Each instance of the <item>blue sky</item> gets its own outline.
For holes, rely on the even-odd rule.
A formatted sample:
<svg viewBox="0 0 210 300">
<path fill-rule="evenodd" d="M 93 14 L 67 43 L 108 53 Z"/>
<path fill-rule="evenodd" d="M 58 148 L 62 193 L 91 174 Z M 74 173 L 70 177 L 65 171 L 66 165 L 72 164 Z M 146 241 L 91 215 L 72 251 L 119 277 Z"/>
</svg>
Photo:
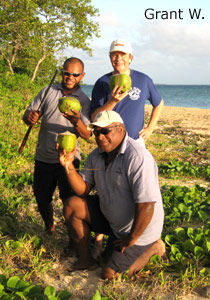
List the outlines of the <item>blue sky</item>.
<svg viewBox="0 0 210 300">
<path fill-rule="evenodd" d="M 90 43 L 93 53 L 92 57 L 83 51 L 75 49 L 68 49 L 66 54 L 80 57 L 84 61 L 86 75 L 83 82 L 89 84 L 94 84 L 97 79 L 104 74 L 112 70 L 108 54 L 110 45 L 112 41 L 120 37 L 127 39 L 132 44 L 134 57 L 130 67 L 145 73 L 151 77 L 155 83 L 162 84 L 210 84 L 210 0 L 195 0 L 149 0 L 145 1 L 137 0 L 91 0 L 93 6 L 99 9 L 100 16 L 97 18 L 100 28 L 100 38 L 94 38 Z M 145 16 L 145 10 L 151 8 L 155 11 L 167 11 L 168 15 L 172 11 L 180 11 L 180 17 L 183 19 L 174 19 L 162 20 L 160 12 L 158 20 L 148 20 Z M 201 8 L 200 19 L 190 19 L 189 9 L 199 11 Z"/>
</svg>

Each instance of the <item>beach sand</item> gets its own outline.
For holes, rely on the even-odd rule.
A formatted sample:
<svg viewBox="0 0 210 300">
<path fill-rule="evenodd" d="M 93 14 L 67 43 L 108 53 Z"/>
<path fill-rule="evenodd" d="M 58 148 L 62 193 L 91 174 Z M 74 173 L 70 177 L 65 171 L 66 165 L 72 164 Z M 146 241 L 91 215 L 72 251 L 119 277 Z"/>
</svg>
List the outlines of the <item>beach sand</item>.
<svg viewBox="0 0 210 300">
<path fill-rule="evenodd" d="M 182 107 L 164 106 L 159 120 L 159 124 L 156 124 L 158 128 L 163 121 L 166 126 L 172 127 L 170 126 L 179 126 L 184 128 L 192 132 L 203 135 L 209 135 L 210 137 L 210 109 L 187 108 Z M 145 112 L 146 114 L 150 114 L 152 109 L 152 105 L 146 105 L 145 108 Z"/>
</svg>

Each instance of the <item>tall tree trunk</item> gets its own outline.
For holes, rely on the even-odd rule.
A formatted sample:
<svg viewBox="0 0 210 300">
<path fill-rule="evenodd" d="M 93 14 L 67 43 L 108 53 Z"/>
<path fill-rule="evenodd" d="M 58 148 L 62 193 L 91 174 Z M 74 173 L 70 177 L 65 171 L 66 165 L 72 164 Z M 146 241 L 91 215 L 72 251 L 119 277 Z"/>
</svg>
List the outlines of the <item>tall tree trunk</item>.
<svg viewBox="0 0 210 300">
<path fill-rule="evenodd" d="M 14 72 L 13 67 L 9 59 L 6 59 L 7 63 L 12 74 L 13 76 L 14 74 Z"/>
<path fill-rule="evenodd" d="M 41 63 L 46 59 L 47 55 L 45 55 L 41 58 L 40 58 L 35 67 L 32 78 L 31 77 L 31 82 L 33 82 L 35 80 L 37 72 Z"/>
<path fill-rule="evenodd" d="M 19 48 L 20 48 L 17 40 L 14 41 L 15 45 L 12 51 L 11 65 L 12 64 L 13 64 L 16 58 Z"/>
<path fill-rule="evenodd" d="M 1 48 L 0 50 L 1 52 L 4 60 L 5 60 L 8 65 L 10 70 L 13 75 L 14 75 L 14 72 L 11 61 L 7 58 Z"/>
</svg>

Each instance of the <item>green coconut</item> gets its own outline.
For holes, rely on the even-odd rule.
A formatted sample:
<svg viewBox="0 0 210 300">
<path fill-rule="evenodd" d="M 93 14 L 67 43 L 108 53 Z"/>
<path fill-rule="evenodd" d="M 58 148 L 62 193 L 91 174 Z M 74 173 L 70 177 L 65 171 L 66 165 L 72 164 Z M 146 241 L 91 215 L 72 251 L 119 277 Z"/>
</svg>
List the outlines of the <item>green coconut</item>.
<svg viewBox="0 0 210 300">
<path fill-rule="evenodd" d="M 70 131 L 65 131 L 67 132 L 61 133 L 59 134 L 57 138 L 57 142 L 59 145 L 61 149 L 66 150 L 67 153 L 73 151 L 76 145 L 77 140 L 76 135 L 69 132 Z"/>
<path fill-rule="evenodd" d="M 62 113 L 69 112 L 67 113 L 73 114 L 71 110 L 73 109 L 79 112 L 81 109 L 81 105 L 78 99 L 77 99 L 73 97 L 63 97 L 59 99 L 58 107 L 61 112 Z"/>
<path fill-rule="evenodd" d="M 109 85 L 111 90 L 113 90 L 117 84 L 119 87 L 123 87 L 121 91 L 123 93 L 130 90 L 132 85 L 131 77 L 129 75 L 125 74 L 115 74 L 111 76 L 110 79 Z"/>
</svg>

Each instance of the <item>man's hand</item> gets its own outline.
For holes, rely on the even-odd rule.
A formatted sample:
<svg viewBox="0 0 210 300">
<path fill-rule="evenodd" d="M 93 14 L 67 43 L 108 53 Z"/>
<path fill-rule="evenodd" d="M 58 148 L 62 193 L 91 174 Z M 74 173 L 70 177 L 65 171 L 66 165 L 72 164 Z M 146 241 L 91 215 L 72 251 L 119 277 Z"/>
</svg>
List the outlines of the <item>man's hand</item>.
<svg viewBox="0 0 210 300">
<path fill-rule="evenodd" d="M 76 146 L 75 148 L 72 152 L 68 152 L 67 154 L 66 150 L 61 149 L 59 146 L 59 144 L 57 144 L 56 146 L 57 152 L 58 150 L 59 160 L 60 164 L 64 167 L 68 167 L 73 164 L 73 162 L 75 158 L 75 155 L 77 150 Z"/>
<path fill-rule="evenodd" d="M 39 119 L 40 115 L 40 112 L 38 112 L 34 110 L 32 110 L 31 112 L 30 110 L 28 117 L 28 121 L 31 125 L 35 125 Z"/>
<path fill-rule="evenodd" d="M 73 114 L 69 114 L 68 112 L 63 113 L 63 116 L 66 118 L 75 126 L 78 122 L 80 118 L 80 113 L 74 109 L 71 109 L 71 110 Z"/>
<path fill-rule="evenodd" d="M 139 137 L 141 137 L 145 143 L 147 140 L 148 140 L 151 135 L 153 131 L 153 130 L 148 127 L 144 128 L 139 132 Z"/>
<path fill-rule="evenodd" d="M 120 86 L 116 85 L 112 92 L 111 96 L 110 101 L 116 104 L 122 100 L 128 95 L 128 91 L 127 91 L 123 93 L 121 92 L 123 87 L 118 87 Z"/>
<path fill-rule="evenodd" d="M 91 116 L 91 118 L 92 122 L 97 115 L 97 114 L 105 110 L 113 110 L 116 104 L 120 102 L 122 100 L 128 95 L 128 91 L 127 91 L 123 93 L 121 92 L 123 88 L 124 87 L 119 87 L 117 84 L 114 89 L 112 91 L 111 95 L 109 99 L 103 106 L 99 107 L 93 112 Z"/>
<path fill-rule="evenodd" d="M 126 250 L 125 249 L 134 245 L 135 245 L 136 241 L 136 238 L 135 240 L 130 237 L 132 236 L 128 235 L 126 236 L 125 236 L 122 238 L 113 242 L 114 246 L 117 248 L 119 248 L 121 253 L 122 253 Z"/>
<path fill-rule="evenodd" d="M 153 107 L 150 120 L 147 126 L 139 132 L 139 137 L 143 137 L 142 138 L 145 143 L 149 138 L 155 128 L 156 125 L 159 119 L 164 103 L 163 99 L 162 99 L 159 105 L 155 107 Z"/>
</svg>

